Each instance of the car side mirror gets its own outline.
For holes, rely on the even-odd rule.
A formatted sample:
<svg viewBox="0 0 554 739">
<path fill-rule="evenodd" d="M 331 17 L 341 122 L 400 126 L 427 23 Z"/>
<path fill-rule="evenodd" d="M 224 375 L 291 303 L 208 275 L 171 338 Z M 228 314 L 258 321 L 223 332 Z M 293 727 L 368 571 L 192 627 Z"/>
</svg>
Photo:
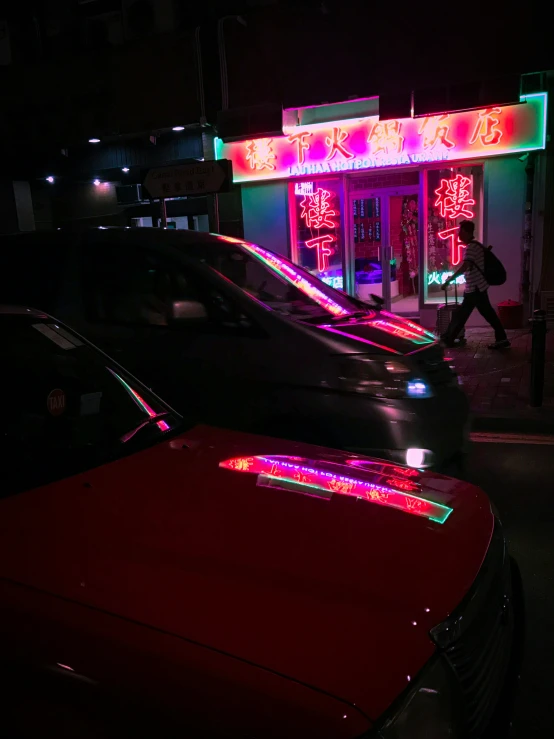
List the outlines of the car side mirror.
<svg viewBox="0 0 554 739">
<path fill-rule="evenodd" d="M 172 322 L 199 321 L 206 321 L 208 318 L 207 312 L 205 307 L 201 302 L 190 300 L 184 301 L 174 301 L 171 306 L 170 315 L 170 319 Z"/>
</svg>

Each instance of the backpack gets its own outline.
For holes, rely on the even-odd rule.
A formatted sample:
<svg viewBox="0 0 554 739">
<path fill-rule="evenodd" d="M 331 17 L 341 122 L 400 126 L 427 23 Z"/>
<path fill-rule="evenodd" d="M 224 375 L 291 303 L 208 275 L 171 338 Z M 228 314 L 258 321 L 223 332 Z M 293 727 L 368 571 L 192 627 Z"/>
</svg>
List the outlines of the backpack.
<svg viewBox="0 0 554 739">
<path fill-rule="evenodd" d="M 488 284 L 492 286 L 498 286 L 502 285 L 506 282 L 507 276 L 505 268 L 501 261 L 496 256 L 492 251 L 492 246 L 485 247 L 477 241 L 484 251 L 484 270 L 481 270 L 477 264 L 475 265 L 483 275 Z"/>
</svg>

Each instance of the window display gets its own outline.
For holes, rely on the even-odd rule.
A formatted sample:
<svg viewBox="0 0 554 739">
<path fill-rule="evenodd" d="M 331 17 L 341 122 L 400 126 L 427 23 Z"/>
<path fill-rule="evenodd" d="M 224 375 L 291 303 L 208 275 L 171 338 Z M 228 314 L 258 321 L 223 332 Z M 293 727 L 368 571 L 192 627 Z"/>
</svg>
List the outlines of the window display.
<svg viewBox="0 0 554 739">
<path fill-rule="evenodd" d="M 343 290 L 343 258 L 341 198 L 341 183 L 338 179 L 309 182 L 298 182 L 290 185 L 289 198 L 291 205 L 291 213 L 293 241 L 293 261 L 306 269 L 332 287 Z"/>
<path fill-rule="evenodd" d="M 483 167 L 479 166 L 453 167 L 426 171 L 426 185 L 427 201 L 425 247 L 425 302 L 441 302 L 445 299 L 441 286 L 456 270 L 463 261 L 465 245 L 458 240 L 459 223 L 463 220 L 474 221 L 476 238 L 480 241 L 482 232 L 481 209 L 483 182 Z M 457 280 L 458 284 L 463 286 L 465 278 L 462 274 Z"/>
</svg>

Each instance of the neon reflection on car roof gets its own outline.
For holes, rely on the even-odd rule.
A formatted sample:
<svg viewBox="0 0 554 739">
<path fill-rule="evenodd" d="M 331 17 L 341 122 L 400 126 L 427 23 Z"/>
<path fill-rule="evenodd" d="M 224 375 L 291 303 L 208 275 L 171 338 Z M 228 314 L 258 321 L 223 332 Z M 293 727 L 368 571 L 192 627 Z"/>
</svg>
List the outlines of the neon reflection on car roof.
<svg viewBox="0 0 554 739">
<path fill-rule="evenodd" d="M 396 468 L 396 475 L 388 476 L 386 469 L 390 465 L 385 465 L 385 472 L 373 475 L 374 479 L 384 483 L 352 477 L 348 474 L 338 474 L 311 460 L 302 458 L 283 456 L 251 456 L 233 458 L 221 462 L 218 467 L 237 472 L 244 472 L 258 475 L 257 485 L 264 487 L 277 487 L 319 497 L 330 499 L 334 493 L 356 498 L 387 507 L 393 508 L 443 524 L 454 510 L 450 507 L 421 497 L 415 494 L 421 490 L 419 482 L 399 474 L 403 468 Z M 341 465 L 329 464 L 328 467 L 339 467 L 351 471 Z M 372 476 L 368 470 L 368 479 Z"/>
<path fill-rule="evenodd" d="M 350 311 L 342 307 L 314 285 L 309 282 L 302 274 L 270 252 L 256 245 L 244 242 L 242 242 L 242 247 L 251 253 L 286 280 L 291 283 L 319 305 L 330 313 L 336 316 L 344 316 L 348 315 Z"/>
</svg>

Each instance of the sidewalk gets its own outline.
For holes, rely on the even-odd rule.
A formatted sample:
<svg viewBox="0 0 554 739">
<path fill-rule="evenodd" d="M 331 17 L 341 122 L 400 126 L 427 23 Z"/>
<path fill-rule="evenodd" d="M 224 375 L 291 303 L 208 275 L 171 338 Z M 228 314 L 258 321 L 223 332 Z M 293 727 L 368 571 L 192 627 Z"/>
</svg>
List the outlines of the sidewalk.
<svg viewBox="0 0 554 739">
<path fill-rule="evenodd" d="M 543 407 L 539 408 L 530 408 L 529 403 L 531 340 L 530 330 L 524 329 L 507 332 L 512 345 L 510 349 L 502 352 L 488 350 L 487 345 L 493 341 L 493 332 L 488 328 L 466 329 L 467 344 L 462 348 L 445 349 L 445 356 L 450 357 L 457 373 L 461 376 L 464 388 L 470 399 L 475 430 L 538 433 L 554 433 L 554 330 L 547 332 L 547 342 Z"/>
</svg>

